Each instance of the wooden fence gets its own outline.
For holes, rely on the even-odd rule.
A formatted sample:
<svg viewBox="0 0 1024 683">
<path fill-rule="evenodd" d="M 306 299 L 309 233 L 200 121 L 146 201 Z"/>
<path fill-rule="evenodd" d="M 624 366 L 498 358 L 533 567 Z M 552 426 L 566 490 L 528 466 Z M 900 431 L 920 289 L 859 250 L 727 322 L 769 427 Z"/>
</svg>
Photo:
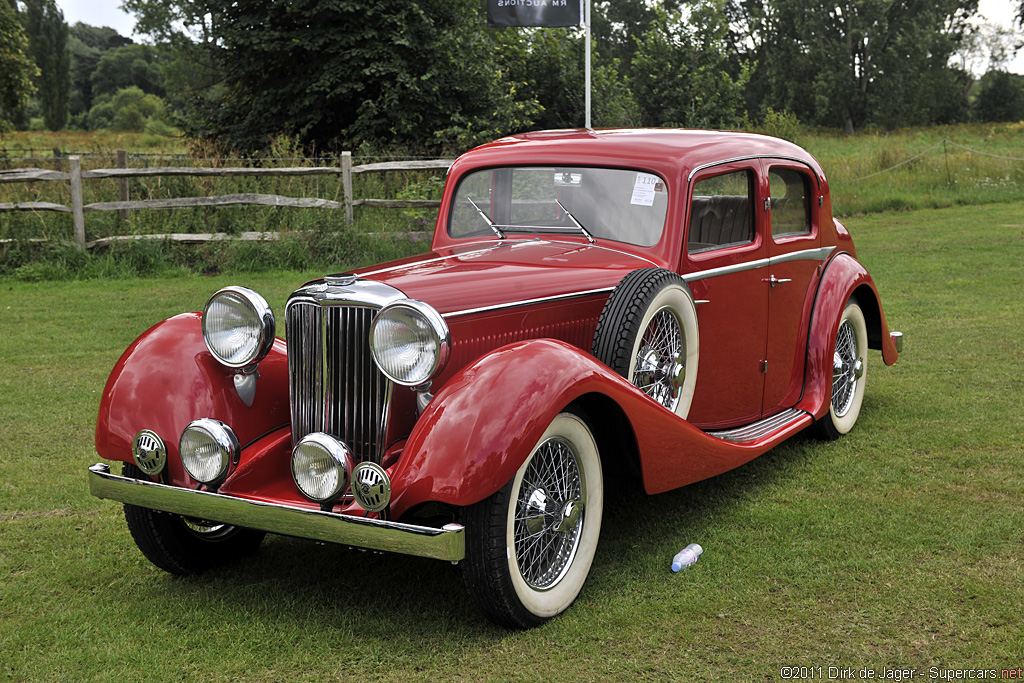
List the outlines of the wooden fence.
<svg viewBox="0 0 1024 683">
<path fill-rule="evenodd" d="M 135 239 L 139 236 L 110 237 L 88 243 L 85 238 L 85 214 L 94 211 L 118 211 L 123 220 L 129 211 L 143 209 L 168 209 L 213 206 L 250 205 L 307 208 L 344 209 L 349 225 L 353 223 L 353 208 L 360 206 L 391 208 L 435 208 L 440 206 L 440 200 L 353 199 L 352 176 L 359 173 L 416 170 L 448 169 L 454 160 L 444 159 L 372 163 L 353 166 L 350 152 L 342 152 L 341 167 L 246 168 L 205 168 L 187 167 L 127 168 L 127 151 L 118 151 L 118 168 L 82 171 L 80 156 L 69 156 L 69 173 L 35 168 L 0 170 L 0 184 L 22 182 L 49 181 L 68 181 L 70 185 L 71 206 L 48 202 L 16 202 L 0 203 L 0 211 L 52 211 L 72 214 L 76 245 L 83 249 L 90 249 L 120 240 Z M 313 176 L 318 175 L 340 175 L 343 179 L 344 202 L 315 198 L 300 198 L 275 195 L 246 193 L 204 197 L 191 197 L 130 201 L 128 182 L 133 178 L 181 176 Z M 83 204 L 82 181 L 91 179 L 118 179 L 119 201 Z M 202 242 L 226 237 L 218 234 L 194 235 L 154 235 L 154 237 L 183 242 Z M 243 233 L 242 239 L 266 239 L 268 233 Z"/>
</svg>

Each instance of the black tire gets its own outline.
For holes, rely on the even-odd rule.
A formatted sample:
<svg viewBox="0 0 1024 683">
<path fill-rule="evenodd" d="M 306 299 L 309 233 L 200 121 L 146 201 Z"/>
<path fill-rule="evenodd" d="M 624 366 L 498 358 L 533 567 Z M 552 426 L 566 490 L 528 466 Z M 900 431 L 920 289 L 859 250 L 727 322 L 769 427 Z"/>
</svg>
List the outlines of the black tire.
<svg viewBox="0 0 1024 683">
<path fill-rule="evenodd" d="M 699 352 L 696 310 L 692 293 L 683 278 L 674 272 L 658 268 L 647 268 L 631 272 L 616 286 L 605 305 L 599 320 L 592 349 L 593 355 L 664 406 L 684 418 L 688 414 L 696 383 Z"/>
<path fill-rule="evenodd" d="M 867 378 L 867 355 L 868 343 L 866 319 L 855 298 L 850 298 L 840 318 L 834 343 L 832 386 L 829 410 L 814 426 L 813 433 L 819 438 L 825 440 L 835 440 L 849 432 L 857 421 L 862 404 Z"/>
<path fill-rule="evenodd" d="M 603 477 L 596 441 L 582 416 L 567 411 L 556 416 L 516 475 L 499 492 L 462 512 L 466 532 L 466 557 L 460 565 L 468 591 L 480 610 L 495 623 L 510 628 L 529 628 L 539 625 L 567 609 L 577 597 L 589 572 L 598 543 L 603 509 Z M 545 479 L 552 466 L 565 476 Z"/>
<path fill-rule="evenodd" d="M 172 574 L 187 576 L 230 563 L 240 558 L 253 554 L 258 548 L 266 534 L 257 530 L 196 520 L 189 520 L 179 515 L 127 504 L 124 508 L 125 519 L 133 539 L 140 550 L 154 565 Z M 135 465 L 126 462 L 121 470 L 124 476 L 139 479 L 147 479 L 146 475 Z"/>
</svg>

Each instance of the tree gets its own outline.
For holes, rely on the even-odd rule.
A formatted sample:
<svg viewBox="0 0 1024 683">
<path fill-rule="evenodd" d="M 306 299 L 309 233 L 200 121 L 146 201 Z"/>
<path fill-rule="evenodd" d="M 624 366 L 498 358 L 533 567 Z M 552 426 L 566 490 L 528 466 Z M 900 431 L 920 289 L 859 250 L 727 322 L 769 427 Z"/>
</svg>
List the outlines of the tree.
<svg viewBox="0 0 1024 683">
<path fill-rule="evenodd" d="M 631 65 L 629 82 L 639 109 L 643 126 L 726 127 L 738 125 L 745 114 L 743 92 L 750 73 L 745 65 L 735 78 L 729 72 L 729 56 L 722 45 L 729 28 L 724 15 L 724 0 L 695 0 L 687 9 L 670 12 L 659 10 L 657 20 L 641 39 Z"/>
<path fill-rule="evenodd" d="M 40 72 L 36 83 L 39 93 L 45 126 L 51 130 L 61 130 L 68 120 L 71 84 L 70 77 L 70 53 L 68 45 L 69 30 L 62 13 L 53 0 L 26 0 L 23 18 L 28 41 L 28 53 L 35 62 Z"/>
<path fill-rule="evenodd" d="M 147 0 L 125 0 L 124 6 L 137 14 L 139 32 L 155 31 L 170 41 L 181 41 L 186 35 L 167 29 L 168 22 L 180 21 L 201 47 L 214 71 L 222 76 L 221 85 L 190 99 L 185 124 L 189 133 L 216 138 L 242 150 L 260 150 L 272 135 L 297 136 L 303 144 L 322 148 L 343 144 L 423 146 L 500 128 L 503 134 L 530 126 L 537 102 L 508 78 L 508 71 L 497 57 L 495 37 L 487 31 L 476 0 L 424 0 L 413 4 L 405 0 L 376 0 L 372 4 L 355 0 L 297 0 L 287 3 L 258 0 L 194 2 Z M 437 131 L 449 132 L 440 138 L 434 137 Z"/>
<path fill-rule="evenodd" d="M 91 79 L 103 55 L 110 50 L 132 44 L 132 39 L 119 35 L 114 29 L 107 27 L 96 27 L 79 22 L 70 27 L 69 45 L 71 56 L 71 80 L 70 113 L 74 116 L 88 112 L 93 103 L 93 89 Z"/>
<path fill-rule="evenodd" d="M 154 46 L 133 44 L 109 50 L 102 54 L 91 77 L 93 95 L 111 94 L 130 86 L 136 86 L 144 92 L 162 97 L 165 93 L 159 51 Z"/>
<path fill-rule="evenodd" d="M 13 9 L 6 1 L 0 0 L 0 133 L 5 128 L 10 126 L 11 115 L 28 104 L 30 97 L 35 90 L 33 81 L 38 75 L 38 69 L 26 53 L 28 49 L 28 41 Z"/>
<path fill-rule="evenodd" d="M 99 94 L 96 98 L 96 103 L 88 113 L 88 127 L 93 130 L 101 128 L 124 131 L 139 131 L 145 129 L 150 120 L 166 123 L 166 108 L 162 99 L 155 95 L 146 93 L 137 86 L 128 86 L 112 95 L 107 93 Z"/>
<path fill-rule="evenodd" d="M 793 111 L 805 122 L 842 127 L 849 133 L 869 122 L 892 126 L 928 122 L 928 117 L 955 118 L 954 109 L 962 114 L 963 98 L 953 108 L 945 101 L 936 109 L 934 100 L 946 98 L 947 88 L 962 88 L 963 74 L 949 68 L 948 61 L 965 34 L 967 19 L 977 11 L 977 0 L 735 0 L 741 17 L 742 43 L 750 46 L 747 56 L 757 64 L 750 93 L 752 107 Z"/>
<path fill-rule="evenodd" d="M 977 97 L 974 106 L 974 119 L 983 122 L 995 122 L 1020 121 L 1024 120 L 1024 76 L 1009 73 L 1002 70 L 991 70 L 980 79 Z"/>
</svg>

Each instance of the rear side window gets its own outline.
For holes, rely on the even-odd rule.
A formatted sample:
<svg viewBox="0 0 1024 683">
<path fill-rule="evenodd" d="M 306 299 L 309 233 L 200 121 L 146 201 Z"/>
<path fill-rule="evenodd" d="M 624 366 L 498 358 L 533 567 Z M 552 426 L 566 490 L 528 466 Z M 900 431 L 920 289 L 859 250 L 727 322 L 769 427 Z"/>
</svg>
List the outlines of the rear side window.
<svg viewBox="0 0 1024 683">
<path fill-rule="evenodd" d="M 752 207 L 754 179 L 752 171 L 743 170 L 698 180 L 694 187 L 690 213 L 688 240 L 688 253 L 695 253 L 753 242 L 755 237 Z"/>
<path fill-rule="evenodd" d="M 771 230 L 773 237 L 806 234 L 811 232 L 809 183 L 806 175 L 798 171 L 785 168 L 772 168 L 769 172 L 769 182 L 771 198 Z"/>
</svg>

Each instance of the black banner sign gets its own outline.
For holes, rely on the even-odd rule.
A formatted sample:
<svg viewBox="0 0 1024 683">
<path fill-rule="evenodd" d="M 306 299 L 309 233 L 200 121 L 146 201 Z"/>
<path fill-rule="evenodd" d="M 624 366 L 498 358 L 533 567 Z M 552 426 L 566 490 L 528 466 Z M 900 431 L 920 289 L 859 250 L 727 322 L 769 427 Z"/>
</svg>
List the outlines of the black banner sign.
<svg viewBox="0 0 1024 683">
<path fill-rule="evenodd" d="M 486 0 L 488 25 L 494 27 L 567 27 L 581 25 L 581 0 Z"/>
</svg>

